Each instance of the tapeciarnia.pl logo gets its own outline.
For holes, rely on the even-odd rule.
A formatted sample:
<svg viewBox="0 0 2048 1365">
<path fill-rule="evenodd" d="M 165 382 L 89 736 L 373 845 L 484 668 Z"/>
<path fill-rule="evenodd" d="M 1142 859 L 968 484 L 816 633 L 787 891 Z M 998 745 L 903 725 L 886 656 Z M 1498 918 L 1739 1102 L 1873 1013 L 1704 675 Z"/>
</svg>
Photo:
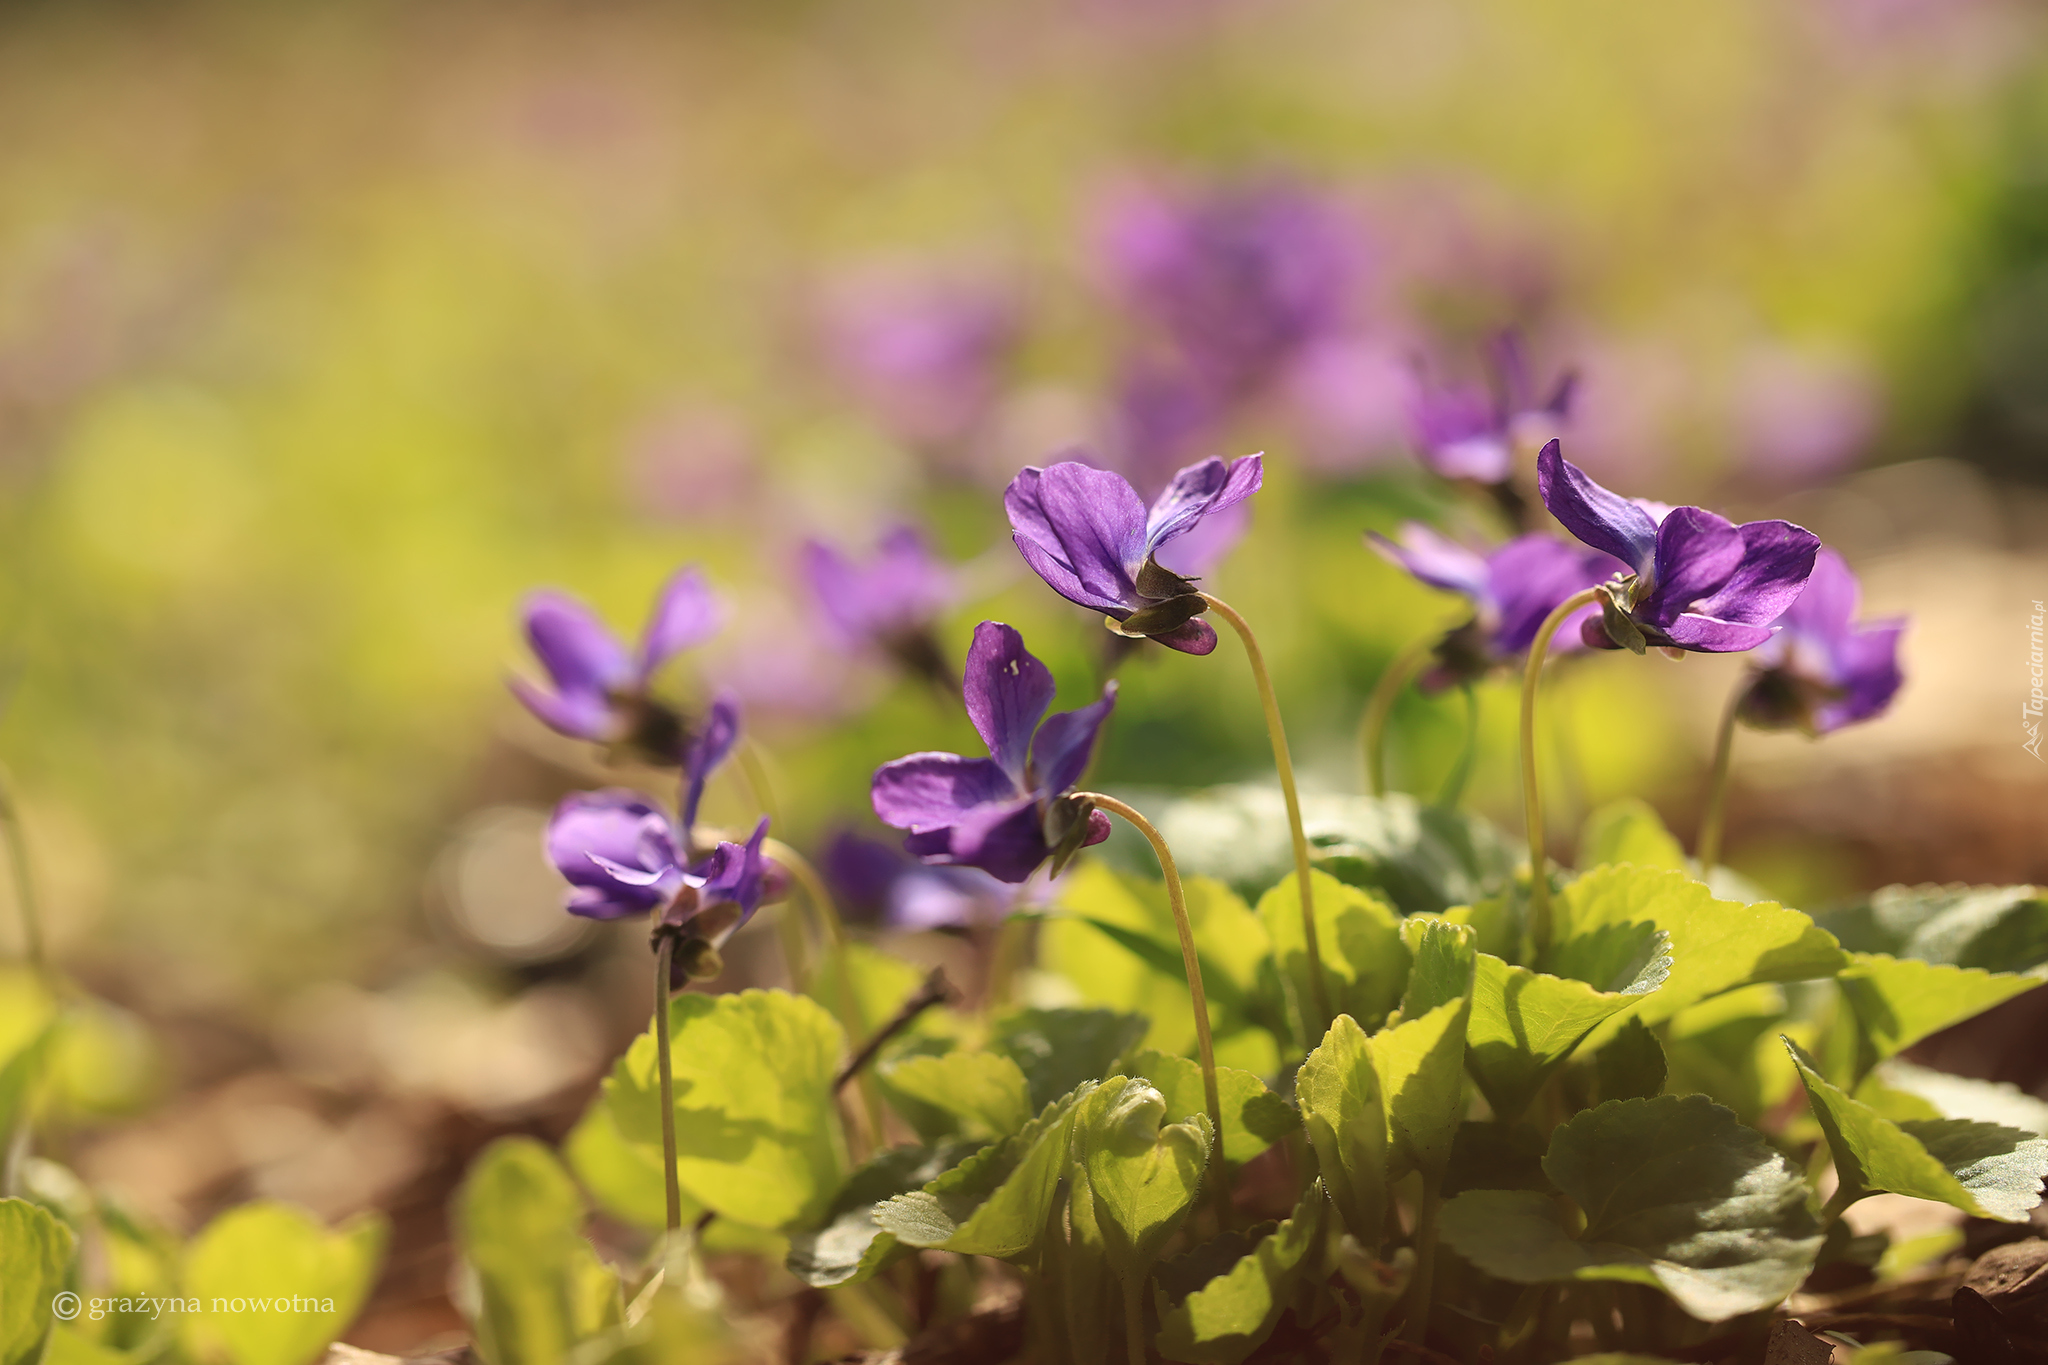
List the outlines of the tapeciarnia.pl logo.
<svg viewBox="0 0 2048 1365">
<path fill-rule="evenodd" d="M 2044 761 L 2042 751 L 2042 719 L 2044 711 L 2044 618 L 2048 618 L 2048 611 L 2042 600 L 2034 600 L 2030 623 L 2030 651 L 2028 656 L 2031 682 L 2030 693 L 2022 708 L 2022 723 L 2028 737 L 2022 747 L 2039 761 Z"/>
</svg>

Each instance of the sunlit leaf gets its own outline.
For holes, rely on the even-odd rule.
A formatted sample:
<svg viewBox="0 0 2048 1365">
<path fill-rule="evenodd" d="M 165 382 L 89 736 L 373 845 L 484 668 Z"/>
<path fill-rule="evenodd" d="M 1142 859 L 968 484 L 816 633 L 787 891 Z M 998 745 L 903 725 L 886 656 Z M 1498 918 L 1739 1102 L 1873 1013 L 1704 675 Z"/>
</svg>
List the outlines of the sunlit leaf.
<svg viewBox="0 0 2048 1365">
<path fill-rule="evenodd" d="M 1977 886 L 1951 885 L 1886 886 L 1860 901 L 1830 909 L 1815 917 L 1851 950 L 1996 972 L 2022 971 L 2048 963 L 2048 893 L 2035 886 Z"/>
<path fill-rule="evenodd" d="M 1075 1106 L 1096 1087 L 1091 1080 L 1052 1104 L 1018 1134 L 983 1149 L 919 1189 L 886 1200 L 874 1208 L 874 1220 L 880 1228 L 908 1245 L 999 1257 L 1021 1257 L 1037 1244 L 1060 1181 L 1067 1172 Z"/>
<path fill-rule="evenodd" d="M 365 1213 L 331 1232 L 299 1208 L 271 1202 L 255 1202 L 232 1208 L 203 1229 L 187 1248 L 182 1269 L 182 1294 L 200 1300 L 201 1311 L 182 1315 L 178 1323 L 188 1351 L 198 1360 L 243 1365 L 307 1365 L 351 1323 L 367 1298 L 384 1251 L 388 1230 L 382 1215 Z"/>
<path fill-rule="evenodd" d="M 614 1107 L 602 1096 L 590 1105 L 562 1146 L 562 1156 L 597 1205 L 612 1216 L 645 1229 L 662 1229 L 666 1221 L 666 1194 L 660 1143 L 631 1141 L 619 1130 Z M 683 1195 L 681 1213 L 685 1223 L 694 1222 L 703 1210 L 687 1195 Z"/>
<path fill-rule="evenodd" d="M 885 1200 L 922 1188 L 976 1149 L 970 1146 L 954 1145 L 936 1148 L 902 1147 L 883 1152 L 854 1171 L 828 1207 L 818 1228 L 800 1230 L 791 1235 L 787 1268 L 807 1284 L 820 1288 L 866 1280 L 890 1260 L 899 1243 L 874 1222 L 874 1209 Z"/>
<path fill-rule="evenodd" d="M 545 1146 L 527 1137 L 497 1139 L 474 1160 L 455 1201 L 455 1228 L 465 1260 L 474 1276 L 475 1310 L 472 1315 L 478 1351 L 490 1365 L 561 1365 L 575 1346 L 619 1325 L 622 1310 L 619 1280 L 582 1236 L 586 1207 L 566 1171 Z"/>
<path fill-rule="evenodd" d="M 1554 1132 L 1543 1165 L 1552 1182 L 1579 1205 L 1587 1224 L 1576 1236 L 1567 1231 L 1554 1198 L 1532 1191 L 1473 1190 L 1448 1202 L 1439 1220 L 1443 1240 L 1490 1275 L 1520 1283 L 1572 1280 L 1624 1280 L 1660 1287 L 1696 1319 L 1718 1321 L 1770 1306 L 1792 1291 L 1810 1270 L 1823 1238 L 1807 1207 L 1806 1185 L 1792 1164 L 1728 1111 L 1699 1095 L 1608 1102 L 1576 1116 Z"/>
<path fill-rule="evenodd" d="M 1414 1168 L 1439 1178 L 1449 1159 L 1454 1136 L 1465 1111 L 1464 1056 L 1476 967 L 1475 930 L 1418 916 L 1403 923 L 1404 938 L 1414 958 L 1402 1002 L 1400 1022 L 1369 1038 L 1369 1048 L 1377 1075 L 1387 1129 L 1388 1180 L 1397 1180 Z"/>
<path fill-rule="evenodd" d="M 1218 1067 L 1218 1087 L 1223 1120 L 1222 1150 L 1226 1160 L 1233 1163 L 1247 1162 L 1301 1126 L 1296 1112 L 1255 1074 L 1234 1068 Z M 1199 1064 L 1193 1060 L 1148 1050 L 1137 1054 L 1131 1061 L 1131 1070 L 1157 1087 L 1165 1098 L 1169 1116 L 1206 1112 L 1206 1098 Z"/>
<path fill-rule="evenodd" d="M 1007 1057 L 1019 1067 L 1027 1082 L 1030 1107 L 1035 1113 L 1085 1082 L 1103 1079 L 1117 1069 L 1117 1063 L 1146 1035 L 1147 1023 L 1144 1017 L 1098 1009 L 1033 1009 L 1018 1010 L 995 1021 L 989 1048 Z"/>
<path fill-rule="evenodd" d="M 1181 1221 L 1201 1190 L 1212 1134 L 1206 1117 L 1198 1111 L 1171 1123 L 1164 1094 L 1144 1080 L 1115 1076 L 1100 1085 L 1077 1106 L 1072 1138 L 1075 1165 L 1085 1172 L 1108 1262 L 1121 1277 L 1144 1274 Z"/>
<path fill-rule="evenodd" d="M 1959 1118 L 1996 1123 L 2048 1137 L 2048 1102 L 2027 1094 L 2011 1084 L 1958 1076 L 1922 1067 L 1895 1058 L 1880 1065 L 1871 1077 L 1895 1091 L 1907 1093 L 1927 1103 L 1936 1117 Z"/>
<path fill-rule="evenodd" d="M 1407 976 L 1409 953 L 1402 941 L 1400 914 L 1373 892 L 1350 886 L 1319 872 L 1310 873 L 1318 935 L 1318 946 L 1332 1010 L 1352 1016 L 1367 1027 L 1376 1027 L 1398 1003 Z M 1287 993 L 1296 1037 L 1313 1037 L 1324 1021 L 1309 1021 L 1312 1004 L 1300 903 L 1295 880 L 1290 873 L 1261 897 L 1256 910 L 1272 945 L 1274 959 Z"/>
<path fill-rule="evenodd" d="M 1839 985 L 1854 1014 L 1859 1031 L 1855 1080 L 1878 1062 L 1893 1056 L 1921 1039 L 2043 984 L 2039 976 L 1990 973 L 1982 970 L 1858 952 L 1839 978 Z"/>
<path fill-rule="evenodd" d="M 1689 863 L 1678 840 L 1671 834 L 1653 808 L 1639 799 L 1626 798 L 1598 808 L 1586 818 L 1579 838 L 1577 862 L 1585 870 L 1612 863 L 1686 871 Z"/>
<path fill-rule="evenodd" d="M 911 1055 L 889 1062 L 881 1069 L 892 1089 L 958 1120 L 957 1132 L 963 1137 L 985 1140 L 1009 1136 L 1030 1121 L 1032 1111 L 1026 1078 L 1016 1063 L 1003 1053 L 955 1051 L 939 1055 Z"/>
<path fill-rule="evenodd" d="M 1387 1128 L 1383 1096 L 1367 1035 L 1352 1017 L 1340 1014 L 1297 1073 L 1296 1093 L 1305 1127 L 1317 1157 L 1323 1182 L 1346 1229 L 1369 1249 L 1381 1241 L 1387 1196 Z"/>
<path fill-rule="evenodd" d="M 1500 1118 L 1517 1118 L 1548 1076 L 1598 1024 L 1661 986 L 1668 963 L 1663 957 L 1646 957 L 1653 944 L 1628 949 L 1620 968 L 1641 961 L 1638 976 L 1606 991 L 1580 980 L 1534 972 L 1483 953 L 1478 957 L 1465 1060 L 1467 1069 Z"/>
<path fill-rule="evenodd" d="M 1247 1253 L 1191 1291 L 1175 1297 L 1163 1287 L 1154 1292 L 1161 1327 L 1155 1345 L 1165 1359 L 1197 1365 L 1237 1365 L 1248 1358 L 1274 1330 L 1298 1283 L 1316 1270 L 1328 1202 L 1319 1183 L 1306 1192 L 1290 1218 L 1254 1244 Z"/>
<path fill-rule="evenodd" d="M 49 1211 L 24 1199 L 0 1198 L 0 1346 L 0 1365 L 31 1365 L 39 1358 L 54 1321 L 53 1300 L 68 1280 L 76 1243 L 73 1232 Z"/>
</svg>

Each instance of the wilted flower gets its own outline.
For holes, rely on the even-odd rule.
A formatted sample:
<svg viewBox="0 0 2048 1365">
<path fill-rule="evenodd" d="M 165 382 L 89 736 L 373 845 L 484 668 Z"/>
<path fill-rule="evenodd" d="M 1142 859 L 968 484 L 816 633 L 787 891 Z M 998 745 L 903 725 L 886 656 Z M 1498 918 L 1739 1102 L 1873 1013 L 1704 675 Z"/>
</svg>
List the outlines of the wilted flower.
<svg viewBox="0 0 2048 1365">
<path fill-rule="evenodd" d="M 1112 207 L 1104 239 L 1109 262 L 1132 303 L 1155 323 L 1204 382 L 1230 394 L 1263 384 L 1302 347 L 1340 323 L 1355 258 L 1347 226 L 1327 202 L 1307 192 L 1277 185 L 1242 186 L 1182 202 L 1143 191 L 1126 195 Z"/>
<path fill-rule="evenodd" d="M 1483 554 L 1442 536 L 1418 522 L 1404 523 L 1399 544 L 1375 533 L 1367 538 L 1380 554 L 1428 585 L 1462 594 L 1474 603 L 1473 620 L 1448 632 L 1435 648 L 1435 664 L 1418 680 L 1422 689 L 1431 691 L 1481 677 L 1498 665 L 1511 663 L 1529 647 L 1543 621 L 1567 599 L 1627 568 L 1605 552 L 1567 544 L 1547 534 L 1529 533 Z M 1556 651 L 1579 647 L 1577 627 L 1598 617 L 1599 607 L 1589 604 L 1561 625 Z"/>
<path fill-rule="evenodd" d="M 1262 458 L 1251 454 L 1228 463 L 1213 457 L 1182 469 L 1148 511 L 1129 482 L 1120 475 L 1071 461 L 1023 470 L 1006 490 L 1005 503 L 1015 542 L 1028 565 L 1058 593 L 1077 604 L 1104 612 L 1120 635 L 1151 638 L 1183 652 L 1205 656 L 1215 648 L 1216 632 L 1198 617 L 1209 605 L 1186 577 L 1160 564 L 1156 552 L 1211 517 L 1242 502 L 1262 485 Z"/>
<path fill-rule="evenodd" d="M 1546 394 L 1537 392 L 1518 334 L 1506 332 L 1496 338 L 1489 350 L 1491 389 L 1421 387 L 1414 404 L 1413 419 L 1417 443 L 1425 463 L 1440 476 L 1492 485 L 1503 484 L 1512 478 L 1518 457 L 1552 439 L 1569 416 L 1577 375 L 1568 371 L 1555 380 Z"/>
<path fill-rule="evenodd" d="M 1693 506 L 1670 507 L 1622 497 L 1598 485 L 1563 457 L 1555 439 L 1544 447 L 1538 459 L 1538 487 L 1547 509 L 1578 539 L 1623 561 L 1633 573 L 1602 586 L 1602 619 L 1581 626 L 1584 642 L 1601 648 L 1628 647 L 1641 654 L 1648 644 L 1695 652 L 1738 652 L 1754 648 L 1773 637 L 1773 623 L 1798 598 L 1812 572 L 1820 542 L 1811 532 L 1780 519 L 1735 525 L 1715 514 Z"/>
<path fill-rule="evenodd" d="M 553 590 L 532 594 L 524 609 L 524 625 L 531 647 L 553 685 L 552 692 L 519 676 L 510 680 L 511 689 L 536 717 L 561 734 L 594 742 L 630 744 L 655 762 L 675 764 L 687 739 L 682 717 L 650 694 L 650 684 L 663 665 L 681 651 L 701 643 L 717 630 L 722 613 L 698 569 L 685 567 L 665 583 L 646 624 L 637 653 L 633 653 L 579 601 Z"/>
<path fill-rule="evenodd" d="M 1774 623 L 1779 632 L 1756 651 L 1756 669 L 1737 706 L 1742 721 L 1758 729 L 1797 728 L 1816 736 L 1877 715 L 1886 709 L 1904 681 L 1896 654 L 1905 623 L 1902 617 L 1863 625 L 1854 621 L 1861 597 L 1858 582 L 1837 551 L 1822 547 L 1804 592 Z"/>
<path fill-rule="evenodd" d="M 882 822 L 910 832 L 904 848 L 926 862 L 979 867 L 1002 882 L 1021 883 L 1050 856 L 1057 864 L 1079 848 L 1108 838 L 1108 816 L 1063 799 L 1085 772 L 1101 724 L 1113 708 L 1116 684 L 1107 684 L 1097 703 L 1041 720 L 1056 691 L 1050 671 L 1026 650 L 1017 630 L 996 621 L 978 625 L 967 659 L 963 693 L 968 715 L 990 750 L 989 758 L 971 759 L 948 753 L 920 752 L 884 765 L 874 775 L 870 799 Z"/>
<path fill-rule="evenodd" d="M 879 648 L 913 674 L 950 686 L 950 674 L 933 629 L 955 594 L 951 570 L 931 552 L 919 531 L 907 526 L 890 531 L 879 543 L 876 555 L 865 564 L 856 564 L 836 548 L 817 539 L 805 543 L 802 570 L 834 638 L 846 649 Z"/>
</svg>

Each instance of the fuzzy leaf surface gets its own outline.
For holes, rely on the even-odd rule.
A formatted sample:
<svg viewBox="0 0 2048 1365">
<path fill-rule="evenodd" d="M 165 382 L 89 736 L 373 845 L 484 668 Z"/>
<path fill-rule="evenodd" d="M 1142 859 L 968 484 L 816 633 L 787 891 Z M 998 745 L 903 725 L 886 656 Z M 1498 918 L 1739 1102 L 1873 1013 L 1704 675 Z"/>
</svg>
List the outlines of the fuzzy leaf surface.
<svg viewBox="0 0 2048 1365">
<path fill-rule="evenodd" d="M 1252 1354 L 1273 1331 L 1297 1284 L 1316 1267 L 1316 1252 L 1323 1239 L 1327 1201 L 1319 1184 L 1311 1186 L 1290 1216 L 1227 1269 L 1177 1300 L 1155 1288 L 1155 1301 L 1161 1326 L 1155 1344 L 1164 1359 L 1195 1365 L 1238 1365 Z"/>
<path fill-rule="evenodd" d="M 984 1148 L 922 1187 L 883 1201 L 874 1208 L 873 1219 L 879 1228 L 908 1245 L 999 1257 L 1019 1257 L 1036 1246 L 1068 1163 L 1075 1108 L 1097 1085 L 1091 1080 L 1051 1105 L 1019 1133 Z"/>
<path fill-rule="evenodd" d="M 1643 960 L 1639 974 L 1616 989 L 1602 989 L 1582 980 L 1539 973 L 1485 953 L 1478 955 L 1467 1038 L 1465 1066 L 1499 1117 L 1507 1121 L 1518 1117 L 1547 1077 L 1601 1021 L 1632 1006 L 1661 985 L 1669 962 L 1659 956 Z M 1599 945 L 1582 938 L 1581 949 L 1621 942 L 1618 934 Z M 1629 960 L 1642 960 L 1645 948 L 1631 947 Z"/>
<path fill-rule="evenodd" d="M 1072 1143 L 1076 1162 L 1085 1171 L 1109 1265 L 1122 1277 L 1147 1271 L 1200 1192 L 1211 1139 L 1209 1121 L 1200 1111 L 1169 1124 L 1166 1098 L 1145 1079 L 1113 1077 L 1098 1087 L 1077 1106 Z"/>
<path fill-rule="evenodd" d="M 803 1282 L 819 1289 L 868 1279 L 889 1261 L 900 1243 L 876 1224 L 873 1214 L 879 1203 L 923 1187 L 951 1168 L 974 1149 L 954 1145 L 938 1147 L 906 1146 L 882 1152 L 855 1170 L 827 1209 L 820 1226 L 791 1233 L 786 1267 Z"/>
<path fill-rule="evenodd" d="M 1378 1073 L 1366 1033 L 1350 1015 L 1339 1015 L 1297 1073 L 1296 1092 L 1305 1127 L 1317 1156 L 1321 1177 L 1345 1228 L 1369 1249 L 1380 1245 L 1387 1197 L 1387 1122 Z"/>
<path fill-rule="evenodd" d="M 1218 1086 L 1223 1120 L 1222 1149 L 1226 1162 L 1243 1163 L 1261 1154 L 1277 1141 L 1300 1128 L 1300 1120 L 1294 1109 L 1266 1086 L 1265 1082 L 1251 1072 L 1218 1066 Z M 1206 1098 L 1199 1064 L 1192 1059 L 1146 1050 L 1132 1058 L 1132 1071 L 1152 1083 L 1165 1096 L 1168 1115 L 1206 1114 Z"/>
</svg>

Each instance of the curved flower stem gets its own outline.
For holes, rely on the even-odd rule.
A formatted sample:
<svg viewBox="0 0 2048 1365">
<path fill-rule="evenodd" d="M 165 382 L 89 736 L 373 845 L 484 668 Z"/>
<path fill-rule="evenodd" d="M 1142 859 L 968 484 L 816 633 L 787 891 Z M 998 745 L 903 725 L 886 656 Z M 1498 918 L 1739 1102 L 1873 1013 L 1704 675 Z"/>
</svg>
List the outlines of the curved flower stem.
<svg viewBox="0 0 2048 1365">
<path fill-rule="evenodd" d="M 1260 695 L 1270 741 L 1289 820 L 1310 984 L 1311 1004 L 1316 1016 L 1308 1028 L 1310 1047 L 1328 1026 L 1333 1017 L 1321 962 L 1310 874 L 1310 861 L 1292 762 L 1279 708 L 1262 653 L 1246 620 L 1228 604 L 1205 592 L 1201 598 L 1236 630 L 1242 642 Z M 1165 846 L 1154 838 L 1162 853 Z"/>
<path fill-rule="evenodd" d="M 665 932 L 660 935 L 656 956 L 654 1017 L 661 1110 L 661 1129 L 663 1146 L 666 1212 L 666 1227 L 672 1241 L 681 1228 L 681 1194 L 676 1170 L 677 1146 L 675 1127 L 673 1067 L 671 1051 L 669 1017 L 672 966 L 676 942 L 675 933 Z"/>
<path fill-rule="evenodd" d="M 1749 680 L 1746 675 L 1731 694 L 1718 728 L 1705 807 L 1696 846 L 1696 857 L 1702 879 L 1708 876 L 1719 859 L 1724 830 L 1728 775 L 1739 706 Z"/>
<path fill-rule="evenodd" d="M 852 1047 L 869 1034 L 854 988 L 844 926 L 835 902 L 822 877 L 806 857 L 780 839 L 768 838 L 763 841 L 763 853 L 787 868 L 803 890 L 833 962 L 840 1019 Z M 870 1146 L 883 1140 L 881 1101 L 870 1073 L 862 1072 L 859 1083 Z"/>
<path fill-rule="evenodd" d="M 1535 715 L 1538 685 L 1551 639 L 1565 620 L 1583 607 L 1599 599 L 1598 589 L 1587 589 L 1574 595 L 1554 609 L 1541 625 L 1530 646 L 1521 695 L 1521 761 L 1524 808 L 1531 869 L 1530 896 L 1530 931 L 1538 954 L 1548 947 L 1551 931 L 1548 875 L 1541 801 L 1535 758 Z"/>
<path fill-rule="evenodd" d="M 1478 750 L 1480 709 L 1477 693 L 1473 685 L 1468 681 L 1462 686 L 1467 710 L 1467 728 L 1466 743 L 1455 766 L 1447 776 L 1435 802 L 1436 806 L 1455 809 L 1458 805 L 1476 762 Z"/>
<path fill-rule="evenodd" d="M 1384 730 L 1398 696 L 1428 660 L 1437 638 L 1431 634 L 1413 641 L 1396 654 L 1375 684 L 1361 721 L 1360 738 L 1368 790 L 1375 798 L 1386 794 L 1384 743 Z"/>
<path fill-rule="evenodd" d="M 1190 987 L 1200 1066 L 1204 1084 L 1206 1112 L 1213 1130 L 1209 1164 L 1215 1175 L 1219 1215 L 1225 1228 L 1229 1227 L 1230 1199 L 1222 1164 L 1222 1115 L 1208 1006 L 1199 959 L 1187 911 L 1183 887 L 1173 855 L 1160 833 L 1141 813 L 1125 803 L 1097 792 L 1076 792 L 1075 797 L 1123 819 L 1150 842 L 1161 869 L 1183 956 L 1185 976 Z"/>
<path fill-rule="evenodd" d="M 47 957 L 27 845 L 10 779 L 4 769 L 0 769 L 0 836 L 4 836 L 22 926 L 25 954 L 32 968 L 41 976 L 47 967 Z"/>
</svg>

